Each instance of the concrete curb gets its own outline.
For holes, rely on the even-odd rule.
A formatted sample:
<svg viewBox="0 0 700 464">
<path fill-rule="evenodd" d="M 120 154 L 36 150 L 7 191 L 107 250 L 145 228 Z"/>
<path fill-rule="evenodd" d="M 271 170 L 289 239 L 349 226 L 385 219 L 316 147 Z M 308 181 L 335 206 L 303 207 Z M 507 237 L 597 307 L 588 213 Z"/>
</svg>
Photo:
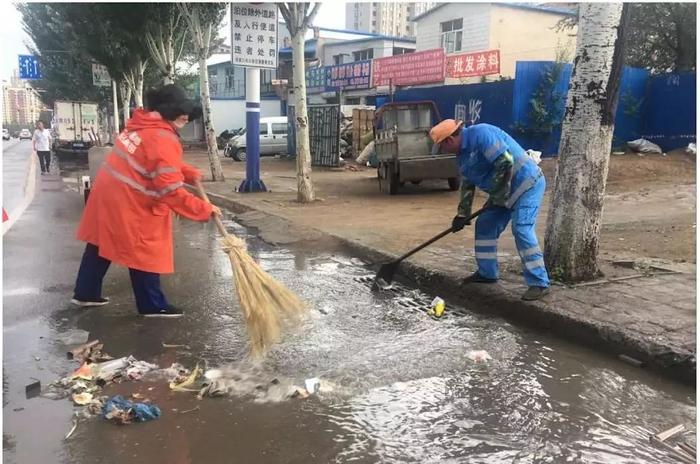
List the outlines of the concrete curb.
<svg viewBox="0 0 700 464">
<path fill-rule="evenodd" d="M 481 313 L 500 316 L 519 325 L 545 331 L 596 350 L 617 356 L 624 355 L 641 362 L 643 366 L 684 383 L 696 385 L 696 363 L 695 354 L 691 352 L 682 352 L 657 340 L 634 337 L 632 333 L 614 325 L 574 317 L 544 302 L 527 302 L 520 299 L 521 286 L 506 282 L 501 285 L 474 284 L 466 286 L 454 275 L 424 267 L 411 262 L 403 262 L 399 270 L 400 276 L 424 289 L 442 296 L 449 295 L 445 299 L 462 305 L 469 301 L 469 309 Z M 391 261 L 395 256 L 346 238 L 315 229 L 319 233 L 336 241 L 353 254 L 374 263 Z M 219 194 L 209 193 L 211 203 L 239 214 L 255 211 L 287 223 L 294 228 L 294 222 Z"/>
</svg>

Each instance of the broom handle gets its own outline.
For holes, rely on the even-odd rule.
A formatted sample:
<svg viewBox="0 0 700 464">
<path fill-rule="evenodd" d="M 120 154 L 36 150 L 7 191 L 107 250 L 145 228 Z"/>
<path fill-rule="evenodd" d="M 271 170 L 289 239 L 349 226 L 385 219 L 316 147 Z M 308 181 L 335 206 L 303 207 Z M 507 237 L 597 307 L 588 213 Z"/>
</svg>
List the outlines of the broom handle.
<svg viewBox="0 0 700 464">
<path fill-rule="evenodd" d="M 200 197 L 207 202 L 211 203 L 206 192 L 203 187 L 200 180 L 195 180 L 195 186 Z M 224 237 L 228 236 L 228 233 L 224 225 L 219 216 L 214 215 L 213 219 L 221 235 Z"/>
</svg>

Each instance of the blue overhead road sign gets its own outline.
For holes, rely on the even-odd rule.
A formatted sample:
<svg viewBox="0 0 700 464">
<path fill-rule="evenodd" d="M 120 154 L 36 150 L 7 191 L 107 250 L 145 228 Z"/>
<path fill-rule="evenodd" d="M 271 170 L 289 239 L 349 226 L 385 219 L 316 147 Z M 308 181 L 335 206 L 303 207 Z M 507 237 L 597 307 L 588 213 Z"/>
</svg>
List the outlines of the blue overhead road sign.
<svg viewBox="0 0 700 464">
<path fill-rule="evenodd" d="M 38 57 L 31 55 L 19 55 L 19 75 L 20 79 L 28 79 L 32 80 L 41 79 L 41 73 L 40 73 Z"/>
</svg>

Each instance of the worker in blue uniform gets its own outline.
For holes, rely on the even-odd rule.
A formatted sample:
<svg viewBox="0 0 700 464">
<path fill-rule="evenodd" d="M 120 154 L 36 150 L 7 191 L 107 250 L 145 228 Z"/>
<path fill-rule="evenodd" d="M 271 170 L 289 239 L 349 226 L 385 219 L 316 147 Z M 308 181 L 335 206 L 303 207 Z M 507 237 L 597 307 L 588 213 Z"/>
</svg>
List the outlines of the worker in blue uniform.
<svg viewBox="0 0 700 464">
<path fill-rule="evenodd" d="M 469 224 L 475 186 L 489 194 L 488 207 L 476 220 L 475 241 L 475 255 L 479 269 L 466 279 L 466 283 L 494 283 L 498 281 L 497 240 L 507 225 L 512 220 L 512 231 L 522 263 L 523 273 L 528 289 L 522 296 L 525 301 L 537 300 L 549 293 L 550 282 L 536 234 L 535 225 L 546 186 L 545 179 L 539 166 L 511 136 L 498 127 L 484 123 L 463 127 L 462 121 L 448 119 L 441 122 L 431 129 L 430 134 L 433 144 L 433 153 L 456 153 L 459 169 L 462 179 L 458 212 L 452 223 L 453 232 L 459 231 Z"/>
</svg>

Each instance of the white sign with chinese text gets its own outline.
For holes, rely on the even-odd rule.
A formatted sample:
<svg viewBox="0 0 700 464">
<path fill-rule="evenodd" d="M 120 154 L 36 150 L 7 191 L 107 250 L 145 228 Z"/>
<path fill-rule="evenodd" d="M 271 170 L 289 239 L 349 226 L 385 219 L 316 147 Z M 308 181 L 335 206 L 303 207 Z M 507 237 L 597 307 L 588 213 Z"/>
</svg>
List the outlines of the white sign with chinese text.
<svg viewBox="0 0 700 464">
<path fill-rule="evenodd" d="M 105 66 L 96 63 L 92 63 L 92 67 L 93 85 L 98 86 L 109 87 L 111 84 L 111 78 L 107 69 Z"/>
<path fill-rule="evenodd" d="M 278 35 L 278 19 L 277 6 L 273 3 L 256 4 L 246 3 L 231 3 L 231 12 L 232 61 L 234 65 L 247 67 L 277 69 Z"/>
</svg>

